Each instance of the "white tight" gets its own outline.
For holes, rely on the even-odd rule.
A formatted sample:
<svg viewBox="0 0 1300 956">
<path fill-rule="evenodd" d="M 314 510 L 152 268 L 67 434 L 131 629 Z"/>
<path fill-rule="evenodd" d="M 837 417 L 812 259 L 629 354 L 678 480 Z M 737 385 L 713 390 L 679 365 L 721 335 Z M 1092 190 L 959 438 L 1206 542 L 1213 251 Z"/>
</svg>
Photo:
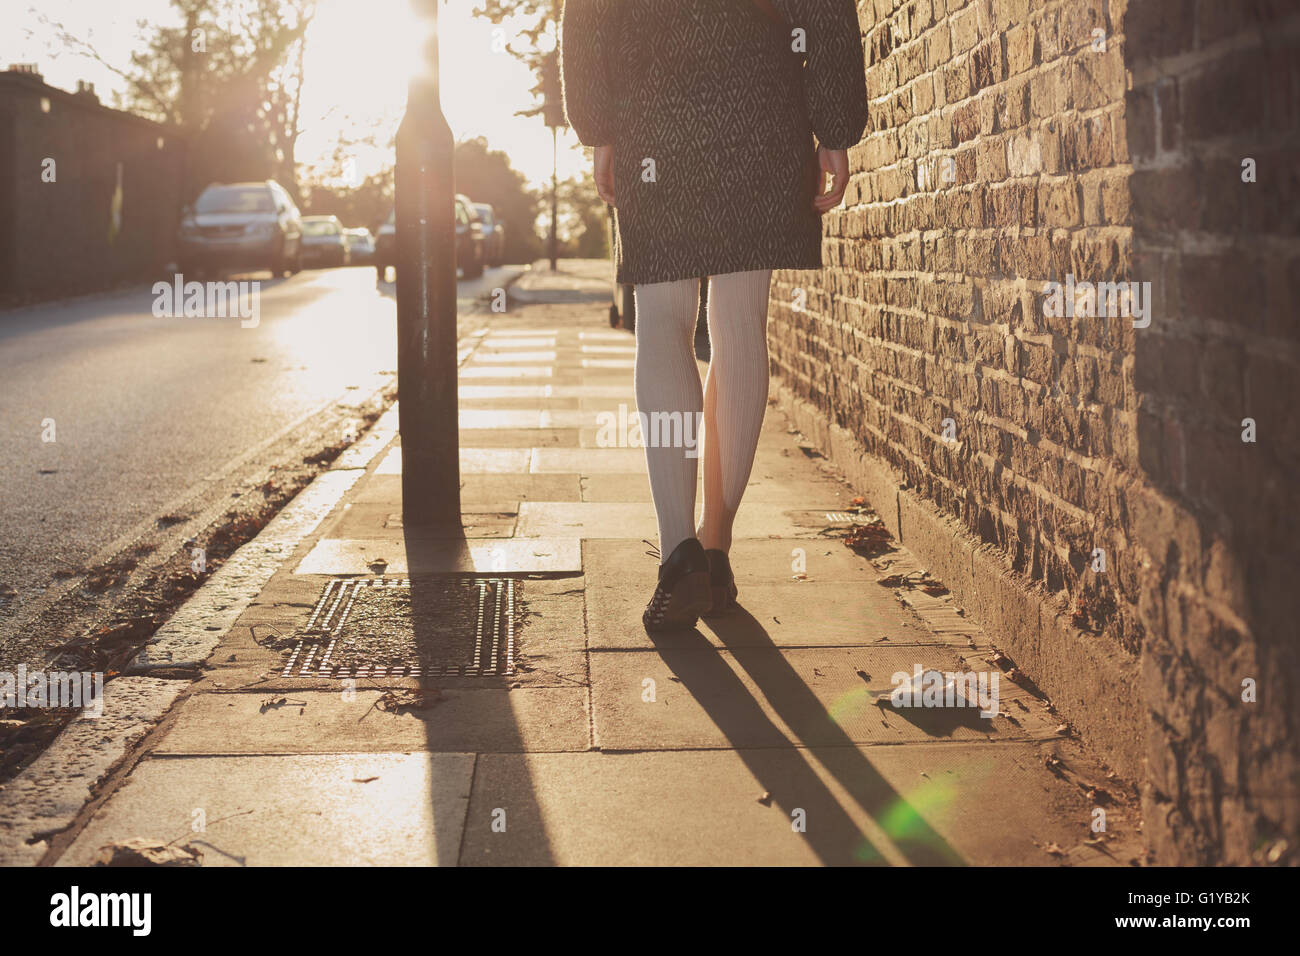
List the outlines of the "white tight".
<svg viewBox="0 0 1300 956">
<path fill-rule="evenodd" d="M 732 526 L 751 471 L 768 396 L 767 311 L 771 272 L 765 270 L 714 276 L 709 280 L 708 321 L 712 356 L 705 385 L 702 389 L 693 348 L 699 301 L 699 279 L 636 286 L 636 332 L 635 395 L 642 418 L 649 481 L 657 515 L 662 561 L 684 540 L 696 536 L 706 549 L 730 550 Z M 656 411 L 690 424 L 681 434 L 696 438 L 694 426 L 703 412 L 704 503 L 699 526 L 694 525 L 698 446 L 683 448 L 680 442 L 656 440 L 669 432 L 647 421 Z"/>
</svg>

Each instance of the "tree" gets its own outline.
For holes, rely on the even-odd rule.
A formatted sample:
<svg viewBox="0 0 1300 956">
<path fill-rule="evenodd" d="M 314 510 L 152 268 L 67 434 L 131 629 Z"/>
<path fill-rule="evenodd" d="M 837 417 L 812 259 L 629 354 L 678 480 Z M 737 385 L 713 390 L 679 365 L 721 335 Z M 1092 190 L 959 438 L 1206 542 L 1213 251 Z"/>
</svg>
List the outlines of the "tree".
<svg viewBox="0 0 1300 956">
<path fill-rule="evenodd" d="M 589 176 L 578 179 L 570 179 L 559 184 L 560 207 L 563 212 L 561 231 L 564 243 L 564 255 L 579 258 L 607 258 L 609 254 L 609 222 L 605 204 L 596 191 L 594 180 Z"/>
<path fill-rule="evenodd" d="M 537 83 L 532 92 L 539 98 L 534 106 L 517 114 L 523 116 L 541 115 L 544 105 L 541 99 L 546 72 L 555 52 L 561 5 L 560 0 L 483 0 L 482 7 L 474 11 L 475 16 L 486 18 L 493 23 L 501 23 L 508 19 L 524 18 L 525 25 L 516 37 L 506 44 L 506 51 L 528 65 L 537 77 Z"/>
<path fill-rule="evenodd" d="M 190 193 L 195 192 L 209 181 L 275 178 L 298 197 L 294 152 L 299 133 L 305 34 L 315 12 L 316 0 L 170 0 L 182 23 L 177 26 L 158 26 L 138 21 L 143 43 L 125 67 L 106 61 L 91 43 L 71 33 L 62 25 L 42 17 L 68 48 L 103 65 L 126 81 L 126 92 L 118 98 L 120 107 L 180 128 L 190 138 Z"/>
<path fill-rule="evenodd" d="M 470 196 L 473 201 L 491 204 L 505 226 L 506 232 L 505 259 L 509 262 L 533 262 L 541 253 L 542 245 L 535 229 L 541 198 L 528 189 L 525 177 L 511 166 L 506 153 L 490 149 L 486 140 L 481 137 L 457 143 L 454 158 L 454 172 L 457 191 Z"/>
</svg>

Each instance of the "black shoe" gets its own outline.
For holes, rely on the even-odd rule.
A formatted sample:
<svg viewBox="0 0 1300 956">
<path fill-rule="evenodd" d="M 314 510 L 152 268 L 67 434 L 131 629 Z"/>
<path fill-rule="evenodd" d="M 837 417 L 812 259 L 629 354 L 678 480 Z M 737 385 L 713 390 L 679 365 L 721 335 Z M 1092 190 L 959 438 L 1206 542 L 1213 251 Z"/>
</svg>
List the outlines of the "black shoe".
<svg viewBox="0 0 1300 956">
<path fill-rule="evenodd" d="M 691 538 L 680 543 L 659 569 L 658 583 L 654 594 L 643 613 L 643 623 L 647 631 L 654 632 L 693 628 L 701 614 L 709 610 L 712 601 L 711 595 L 708 558 L 698 540 Z"/>
<path fill-rule="evenodd" d="M 714 615 L 725 613 L 736 607 L 736 600 L 738 593 L 733 572 L 726 552 L 715 549 L 705 551 L 709 566 L 711 601 L 710 609 L 705 614 Z"/>
</svg>

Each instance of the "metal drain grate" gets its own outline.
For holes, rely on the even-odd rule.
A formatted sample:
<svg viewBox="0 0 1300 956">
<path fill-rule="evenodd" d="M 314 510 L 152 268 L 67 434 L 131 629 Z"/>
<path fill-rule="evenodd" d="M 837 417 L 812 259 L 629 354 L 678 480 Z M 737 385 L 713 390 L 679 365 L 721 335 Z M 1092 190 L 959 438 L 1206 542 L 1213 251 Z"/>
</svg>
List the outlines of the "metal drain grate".
<svg viewBox="0 0 1300 956">
<path fill-rule="evenodd" d="M 413 586 L 410 579 L 333 579 L 326 585 L 306 627 L 288 653 L 281 678 L 361 678 L 443 676 L 507 676 L 515 674 L 515 637 L 517 616 L 521 611 L 515 578 L 475 578 L 422 579 Z"/>
</svg>

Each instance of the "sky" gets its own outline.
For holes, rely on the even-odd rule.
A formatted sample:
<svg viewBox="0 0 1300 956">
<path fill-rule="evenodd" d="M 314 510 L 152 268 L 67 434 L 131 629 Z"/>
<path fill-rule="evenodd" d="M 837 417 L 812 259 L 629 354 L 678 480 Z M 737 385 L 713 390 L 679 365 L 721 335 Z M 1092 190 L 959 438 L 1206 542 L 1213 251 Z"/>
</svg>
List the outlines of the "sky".
<svg viewBox="0 0 1300 956">
<path fill-rule="evenodd" d="M 381 145 L 387 144 L 401 117 L 409 75 L 420 63 L 421 22 L 411 11 L 410 0 L 319 0 L 318 16 L 309 29 L 303 100 L 303 133 L 297 146 L 297 159 L 309 167 L 326 164 L 338 140 L 376 131 Z M 443 111 L 457 139 L 485 136 L 491 148 L 506 151 L 515 167 L 534 185 L 550 184 L 552 136 L 539 117 L 520 118 L 514 113 L 531 105 L 532 74 L 500 47 L 512 37 L 518 26 L 495 26 L 471 14 L 476 0 L 447 0 L 439 16 Z M 122 81 L 102 65 L 64 49 L 42 17 L 63 24 L 69 31 L 93 44 L 106 60 L 125 68 L 141 33 L 136 21 L 172 25 L 179 20 L 166 0 L 0 0 L 0 69 L 15 63 L 35 63 L 49 84 L 72 91 L 80 80 L 92 81 L 102 102 L 113 106 L 113 92 L 122 90 Z M 559 155 L 561 180 L 581 173 L 590 166 L 571 131 L 562 130 Z M 379 169 L 392 155 L 357 148 L 355 172 L 359 179 Z"/>
</svg>

